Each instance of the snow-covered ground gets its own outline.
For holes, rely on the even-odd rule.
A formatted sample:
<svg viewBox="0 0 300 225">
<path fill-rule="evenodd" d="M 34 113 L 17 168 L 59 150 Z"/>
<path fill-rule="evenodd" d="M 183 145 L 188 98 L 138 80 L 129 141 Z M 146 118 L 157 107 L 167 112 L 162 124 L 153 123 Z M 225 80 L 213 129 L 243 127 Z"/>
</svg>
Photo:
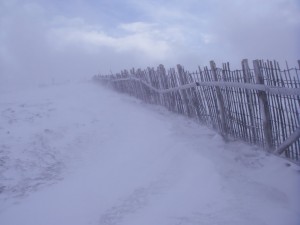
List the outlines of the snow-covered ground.
<svg viewBox="0 0 300 225">
<path fill-rule="evenodd" d="M 91 82 L 82 82 L 1 93 L 0 98 L 0 225 L 155 225 L 190 225 L 194 224 L 209 225 L 227 224 L 234 225 L 300 225 L 300 168 L 283 159 L 265 153 L 260 149 L 238 142 L 224 143 L 221 137 L 213 131 L 185 118 L 171 113 L 159 107 L 145 104 L 131 97 L 119 94 Z"/>
</svg>

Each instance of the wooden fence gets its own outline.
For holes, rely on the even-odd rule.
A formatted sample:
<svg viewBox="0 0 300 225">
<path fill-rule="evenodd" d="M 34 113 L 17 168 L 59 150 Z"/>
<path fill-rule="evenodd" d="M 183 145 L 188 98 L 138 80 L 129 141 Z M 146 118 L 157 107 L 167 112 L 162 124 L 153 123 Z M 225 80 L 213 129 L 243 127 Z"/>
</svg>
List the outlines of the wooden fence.
<svg viewBox="0 0 300 225">
<path fill-rule="evenodd" d="M 246 58 L 242 63 L 242 70 L 231 70 L 229 63 L 225 63 L 219 69 L 212 60 L 209 67 L 200 68 L 195 72 L 188 72 L 181 65 L 177 65 L 177 70 L 172 68 L 167 71 L 162 64 L 157 69 L 149 68 L 144 70 L 138 69 L 125 70 L 117 74 L 107 75 L 95 75 L 94 79 L 102 83 L 108 84 L 115 90 L 132 95 L 148 103 L 162 105 L 173 112 L 179 113 L 198 120 L 202 124 L 206 125 L 215 129 L 226 139 L 239 139 L 249 143 L 261 146 L 267 150 L 276 154 L 282 154 L 295 161 L 300 161 L 300 60 L 298 60 L 298 68 L 290 68 L 286 65 L 286 69 L 281 69 L 277 61 L 270 61 L 254 60 L 252 69 L 249 64 Z"/>
</svg>

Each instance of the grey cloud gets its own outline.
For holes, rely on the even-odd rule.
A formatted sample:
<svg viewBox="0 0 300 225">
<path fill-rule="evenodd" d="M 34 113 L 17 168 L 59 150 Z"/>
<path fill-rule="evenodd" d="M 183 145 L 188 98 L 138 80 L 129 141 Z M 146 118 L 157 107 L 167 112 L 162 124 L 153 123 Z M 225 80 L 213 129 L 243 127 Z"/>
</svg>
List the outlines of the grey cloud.
<svg viewBox="0 0 300 225">
<path fill-rule="evenodd" d="M 63 3 L 42 1 L 7 1 L 3 0 L 0 4 L 0 23 L 1 27 L 0 36 L 0 77 L 2 85 L 7 82 L 32 83 L 36 84 L 49 82 L 54 79 L 59 80 L 79 79 L 90 76 L 98 72 L 103 73 L 115 72 L 124 68 L 154 66 L 160 63 L 170 66 L 180 63 L 189 68 L 196 69 L 198 65 L 207 64 L 210 59 L 215 59 L 218 63 L 224 61 L 231 61 L 238 65 L 242 58 L 268 58 L 282 60 L 286 59 L 294 65 L 299 58 L 300 20 L 300 7 L 297 0 L 270 0 L 262 1 L 256 0 L 244 1 L 230 0 L 226 1 L 216 0 L 205 1 L 188 0 L 163 3 L 159 1 L 128 0 L 126 7 L 116 9 L 116 13 L 122 11 L 121 17 L 111 18 L 108 8 L 111 4 L 106 4 L 102 7 L 100 2 L 79 1 L 73 5 L 72 13 L 66 13 L 66 7 L 54 7 Z M 96 14 L 100 14 L 97 21 Z M 113 5 L 118 3 L 114 0 Z"/>
</svg>

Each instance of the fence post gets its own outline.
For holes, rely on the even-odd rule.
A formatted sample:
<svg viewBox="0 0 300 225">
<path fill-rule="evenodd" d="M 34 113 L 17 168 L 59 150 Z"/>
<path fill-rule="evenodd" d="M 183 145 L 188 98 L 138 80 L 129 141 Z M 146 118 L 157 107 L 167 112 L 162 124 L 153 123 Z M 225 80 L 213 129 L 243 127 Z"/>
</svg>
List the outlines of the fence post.
<svg viewBox="0 0 300 225">
<path fill-rule="evenodd" d="M 182 97 L 184 104 L 186 114 L 187 112 L 188 117 L 191 117 L 192 113 L 190 107 L 190 102 L 188 94 L 186 90 L 180 90 L 180 93 Z M 177 68 L 179 77 L 179 81 L 180 85 L 183 85 L 188 83 L 186 78 L 185 76 L 185 72 L 183 68 L 179 63 L 177 66 Z"/>
<path fill-rule="evenodd" d="M 165 81 L 166 72 L 164 66 L 161 64 L 160 64 L 157 69 L 159 85 L 159 88 L 162 92 L 165 88 L 166 90 L 165 84 L 166 86 Z M 160 92 L 160 97 L 161 105 L 166 106 L 167 106 L 166 101 L 166 99 L 165 94 Z"/>
<path fill-rule="evenodd" d="M 222 94 L 219 86 L 215 86 L 217 99 L 218 106 L 220 114 L 221 124 L 220 130 L 223 135 L 224 139 L 227 140 L 228 128 L 227 130 L 226 118 L 224 102 Z M 218 80 L 217 74 L 217 70 L 215 62 L 212 60 L 211 62 L 210 60 L 210 64 L 212 75 L 214 77 L 212 77 L 215 82 L 219 81 Z"/>
<path fill-rule="evenodd" d="M 257 93 L 259 102 L 260 110 L 263 126 L 263 132 L 267 151 L 271 151 L 272 149 L 272 133 L 271 120 L 269 106 L 266 92 L 264 91 L 258 91 Z M 264 80 L 263 73 L 261 70 L 261 63 L 263 63 L 259 60 L 254 60 L 253 63 L 256 82 L 256 83 L 264 85 Z"/>
<path fill-rule="evenodd" d="M 250 91 L 246 89 L 246 93 L 247 105 L 249 113 L 250 125 L 251 126 L 250 131 L 251 132 L 250 137 L 250 142 L 253 141 L 253 143 L 256 143 L 258 138 L 257 139 L 257 135 L 255 131 L 254 117 L 253 108 L 253 103 Z M 251 77 L 250 68 L 248 63 L 248 59 L 243 59 L 242 62 L 242 67 L 244 79 L 245 84 L 246 83 L 251 83 Z M 251 137 L 252 135 L 252 139 L 251 141 Z"/>
</svg>

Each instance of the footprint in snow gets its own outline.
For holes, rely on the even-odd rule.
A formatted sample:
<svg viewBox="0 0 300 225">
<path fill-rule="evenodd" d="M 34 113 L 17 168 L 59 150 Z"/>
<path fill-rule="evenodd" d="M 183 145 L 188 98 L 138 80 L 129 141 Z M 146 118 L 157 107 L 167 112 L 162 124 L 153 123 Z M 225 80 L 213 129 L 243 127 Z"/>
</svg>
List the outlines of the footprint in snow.
<svg viewBox="0 0 300 225">
<path fill-rule="evenodd" d="M 127 215 L 132 214 L 133 214 L 144 207 L 149 203 L 150 197 L 152 195 L 158 194 L 160 190 L 162 187 L 160 183 L 155 183 L 151 184 L 147 187 L 143 187 L 135 189 L 130 195 L 118 204 L 112 207 L 105 212 L 100 218 L 99 225 L 115 225 L 121 222 Z"/>
</svg>

